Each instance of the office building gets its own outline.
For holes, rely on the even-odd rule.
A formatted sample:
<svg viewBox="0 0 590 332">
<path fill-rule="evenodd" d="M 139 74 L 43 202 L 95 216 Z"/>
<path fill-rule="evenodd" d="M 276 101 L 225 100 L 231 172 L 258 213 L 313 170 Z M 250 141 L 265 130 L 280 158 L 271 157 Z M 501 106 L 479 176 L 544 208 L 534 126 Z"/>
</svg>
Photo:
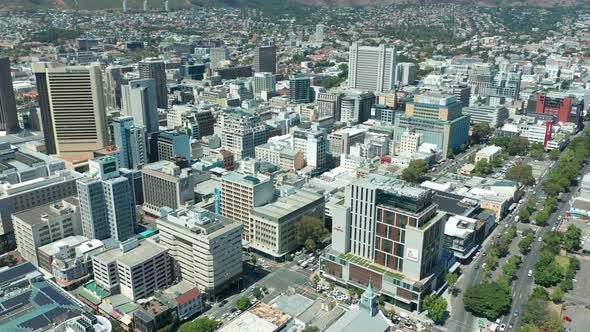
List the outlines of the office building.
<svg viewBox="0 0 590 332">
<path fill-rule="evenodd" d="M 464 107 L 462 111 L 464 115 L 469 115 L 471 124 L 485 123 L 489 124 L 490 127 L 495 128 L 501 127 L 508 118 L 509 116 L 509 112 L 507 108 L 503 106 L 490 106 L 483 104 L 477 104 L 471 107 Z"/>
<path fill-rule="evenodd" d="M 38 85 L 44 132 L 50 127 L 52 128 L 46 134 L 54 136 L 46 144 L 55 144 L 55 152 L 63 159 L 70 161 L 75 167 L 78 163 L 86 161 L 92 157 L 92 152 L 106 147 L 108 143 L 108 133 L 101 71 L 98 65 L 82 67 L 59 67 L 45 63 L 36 63 L 33 69 L 39 79 Z M 52 146 L 48 146 L 48 153 L 54 150 Z"/>
<path fill-rule="evenodd" d="M 42 246 L 67 237 L 82 234 L 79 208 L 77 200 L 69 198 L 67 199 L 42 205 L 26 210 L 14 213 L 12 217 L 13 221 L 14 231 L 18 250 L 22 257 L 36 266 L 38 266 L 37 249 Z"/>
<path fill-rule="evenodd" d="M 19 129 L 18 124 L 16 104 L 15 94 L 14 93 L 12 77 L 9 58 L 5 57 L 0 58 L 0 131 L 4 131 L 8 133 L 13 133 Z"/>
<path fill-rule="evenodd" d="M 536 113 L 549 114 L 555 116 L 558 122 L 563 122 L 561 123 L 569 122 L 573 123 L 578 127 L 580 126 L 583 120 L 584 101 L 575 97 L 575 96 L 557 92 L 551 92 L 544 94 L 539 94 L 530 98 L 535 98 L 533 102 L 529 101 L 527 113 Z"/>
<path fill-rule="evenodd" d="M 204 64 L 196 64 L 191 63 L 187 64 L 184 64 L 180 66 L 180 77 L 184 79 L 196 80 L 200 81 L 204 79 L 205 68 L 206 69 Z"/>
<path fill-rule="evenodd" d="M 471 94 L 483 97 L 487 97 L 489 94 L 489 90 L 493 84 L 493 80 L 497 72 L 490 63 L 477 63 L 472 66 L 469 72 L 468 84 L 471 88 Z"/>
<path fill-rule="evenodd" d="M 384 43 L 378 47 L 359 46 L 358 42 L 354 42 L 350 47 L 349 56 L 349 61 L 348 84 L 350 88 L 375 92 L 382 92 L 390 90 L 395 90 L 396 82 L 396 74 L 397 56 L 395 48 L 388 48 Z"/>
<path fill-rule="evenodd" d="M 339 156 L 342 154 L 350 154 L 350 147 L 358 143 L 364 142 L 365 136 L 367 130 L 356 128 L 352 128 L 343 128 L 333 132 L 328 135 L 330 147 L 329 152 L 334 156 Z"/>
<path fill-rule="evenodd" d="M 28 143 L 16 146 L 9 143 L 0 143 L 0 182 L 16 185 L 17 184 L 48 176 L 56 172 L 64 169 L 65 165 L 64 161 L 53 156 L 49 156 L 43 153 L 31 150 L 27 147 Z"/>
<path fill-rule="evenodd" d="M 213 135 L 214 131 L 215 118 L 210 110 L 205 110 L 199 109 L 186 105 L 173 105 L 172 109 L 167 114 L 167 126 L 175 129 L 186 128 L 190 130 L 192 138 L 199 140 L 203 137 Z"/>
<path fill-rule="evenodd" d="M 242 273 L 242 247 L 241 243 L 243 228 L 241 224 L 230 219 L 196 207 L 176 209 L 164 209 L 162 216 L 157 219 L 157 223 L 161 244 L 168 248 L 173 261 L 175 272 L 184 281 L 196 286 L 202 291 L 207 293 L 211 296 L 226 287 Z"/>
<path fill-rule="evenodd" d="M 396 113 L 402 113 L 399 111 L 397 111 L 384 104 L 373 104 L 371 108 L 370 115 L 369 119 L 377 120 L 381 125 L 386 126 L 393 126 Z"/>
<path fill-rule="evenodd" d="M 219 67 L 214 69 L 213 76 L 219 77 L 220 79 L 224 79 L 228 80 L 235 79 L 242 77 L 251 77 L 252 75 L 253 67 L 250 65 L 243 66 Z"/>
<path fill-rule="evenodd" d="M 133 238 L 121 243 L 119 247 L 108 250 L 92 257 L 94 275 L 97 286 L 113 294 L 119 293 L 134 301 L 152 296 L 156 290 L 163 289 L 169 286 L 172 280 L 172 272 L 170 268 L 169 248 L 148 239 L 142 241 Z"/>
<path fill-rule="evenodd" d="M 494 145 L 488 145 L 478 151 L 475 156 L 474 163 L 476 163 L 482 160 L 484 160 L 489 163 L 498 158 L 501 157 L 501 151 L 502 151 L 501 147 Z"/>
<path fill-rule="evenodd" d="M 350 123 L 362 123 L 370 118 L 371 109 L 375 102 L 376 98 L 374 94 L 370 92 L 363 92 L 352 90 L 346 92 L 344 96 L 341 100 L 340 119 L 341 122 Z"/>
<path fill-rule="evenodd" d="M 316 25 L 315 37 L 315 41 L 319 43 L 323 43 L 324 41 L 324 30 L 325 26 L 321 23 Z"/>
<path fill-rule="evenodd" d="M 340 121 L 340 112 L 341 106 L 342 94 L 338 93 L 321 92 L 317 94 L 316 102 L 318 113 L 318 118 L 321 119 L 328 117 L 334 118 L 334 121 Z"/>
<path fill-rule="evenodd" d="M 106 106 L 108 110 L 122 109 L 122 86 L 127 84 L 127 80 L 124 76 L 125 72 L 131 71 L 132 67 L 128 66 L 122 66 L 112 65 L 105 68 L 104 73 L 104 83 Z"/>
<path fill-rule="evenodd" d="M 147 132 L 145 127 L 134 125 L 133 117 L 129 116 L 123 116 L 121 117 L 116 117 L 112 119 L 112 124 L 114 140 L 115 145 L 119 151 L 119 164 L 121 168 L 134 169 L 141 169 L 147 162 Z"/>
<path fill-rule="evenodd" d="M 155 87 L 157 104 L 157 108 L 167 109 L 168 105 L 167 89 L 166 80 L 166 72 L 165 70 L 166 66 L 164 61 L 158 59 L 152 58 L 148 58 L 143 60 L 138 63 L 138 68 L 140 76 L 140 79 L 153 79 L 155 83 Z"/>
<path fill-rule="evenodd" d="M 57 154 L 51 112 L 51 106 L 49 96 L 49 91 L 47 71 L 46 67 L 50 64 L 46 63 L 34 63 L 32 66 L 33 72 L 35 76 L 36 86 L 38 94 L 37 101 L 39 105 L 40 113 L 41 125 L 43 133 L 44 142 L 47 154 L 52 154 L 50 155 Z"/>
<path fill-rule="evenodd" d="M 254 61 L 253 59 L 254 67 L 254 72 L 269 72 L 275 74 L 277 69 L 277 62 L 276 47 L 272 45 L 268 46 L 259 46 L 254 49 Z"/>
<path fill-rule="evenodd" d="M 112 157 L 100 157 L 90 161 L 90 171 L 77 181 L 78 193 L 80 204 L 80 212 L 82 224 L 83 235 L 89 238 L 101 240 L 111 238 L 121 241 L 125 241 L 135 235 L 137 227 L 135 204 L 134 180 L 129 173 L 120 173 L 117 159 Z"/>
<path fill-rule="evenodd" d="M 413 101 L 407 102 L 405 113 L 395 118 L 394 133 L 394 141 L 396 145 L 400 143 L 401 135 L 409 128 L 414 128 L 415 132 L 422 134 L 423 143 L 435 144 L 442 152 L 444 157 L 456 150 L 463 144 L 467 144 L 470 118 L 461 112 L 461 106 L 456 100 L 454 96 L 443 95 L 432 93 L 428 93 L 415 96 Z"/>
<path fill-rule="evenodd" d="M 259 252 L 263 255 L 278 261 L 283 261 L 288 254 L 298 248 L 298 244 L 296 240 L 296 230 L 297 224 L 306 218 L 313 219 L 319 219 L 323 225 L 324 217 L 325 203 L 323 195 L 308 188 L 297 189 L 293 187 L 281 191 L 281 196 L 275 201 L 259 207 L 253 207 L 251 215 L 250 248 Z"/>
<path fill-rule="evenodd" d="M 179 130 L 167 131 L 159 133 L 157 142 L 158 150 L 158 155 L 160 160 L 171 160 L 177 157 L 181 157 L 190 160 L 191 158 L 191 136 L 188 134 L 186 129 L 181 129 Z"/>
<path fill-rule="evenodd" d="M 355 181 L 346 190 L 346 197 L 342 203 L 343 211 L 350 211 L 350 218 L 333 218 L 333 246 L 322 258 L 323 273 L 345 284 L 368 285 L 370 281 L 376 292 L 384 296 L 393 303 L 408 310 L 423 310 L 422 303 L 424 296 L 439 289 L 444 283 L 446 269 L 442 259 L 445 222 L 449 216 L 437 210 L 437 206 L 432 200 L 433 194 L 431 190 L 413 186 L 399 179 L 370 174 L 366 177 Z M 345 248 L 345 252 L 335 251 L 333 248 Z"/>
<path fill-rule="evenodd" d="M 213 69 L 224 66 L 221 63 L 226 61 L 229 60 L 229 52 L 227 48 L 228 47 L 223 46 L 221 47 L 210 48 L 210 67 Z"/>
<path fill-rule="evenodd" d="M 405 132 L 401 135 L 400 139 L 400 143 L 396 152 L 401 155 L 407 154 L 411 154 L 417 151 L 422 142 L 423 135 L 419 133 L 415 132 L 415 128 L 407 128 Z"/>
<path fill-rule="evenodd" d="M 399 85 L 404 86 L 413 84 L 416 78 L 416 65 L 413 63 L 398 63 L 396 67 L 396 81 Z"/>
<path fill-rule="evenodd" d="M 23 182 L 15 184 L 5 183 L 0 183 L 0 215 L 1 221 L 0 226 L 0 252 L 11 250 L 16 246 L 13 229 L 11 214 L 76 195 L 76 180 L 82 176 L 79 173 L 68 170 L 59 170 L 43 177 L 39 177 Z"/>
<path fill-rule="evenodd" d="M 145 127 L 149 135 L 151 134 L 157 133 L 159 128 L 158 107 L 156 84 L 154 79 L 142 79 L 140 80 L 133 80 L 128 83 L 128 85 L 122 85 L 122 114 L 133 117 L 134 123 L 135 125 Z"/>
<path fill-rule="evenodd" d="M 508 102 L 519 100 L 521 83 L 522 73 L 520 72 L 499 72 L 493 79 L 491 87 L 488 90 L 487 95 L 491 97 L 497 97 L 504 98 Z"/>
<path fill-rule="evenodd" d="M 194 193 L 195 181 L 191 168 L 182 168 L 170 161 L 159 161 L 159 162 L 147 164 L 142 170 L 144 201 L 143 210 L 151 215 L 160 216 L 160 208 L 167 207 L 177 209 L 194 203 Z"/>
<path fill-rule="evenodd" d="M 320 127 L 316 123 L 308 129 L 298 128 L 293 131 L 293 149 L 303 152 L 307 165 L 314 168 L 318 171 L 326 169 L 328 165 L 329 142 L 326 129 Z"/>
<path fill-rule="evenodd" d="M 268 130 L 266 126 L 261 120 L 259 116 L 239 110 L 233 109 L 225 110 L 221 118 L 222 138 L 222 148 L 235 154 L 236 161 L 249 157 L 255 157 L 255 147 L 267 142 L 268 134 Z"/>
<path fill-rule="evenodd" d="M 70 290 L 86 282 L 92 274 L 92 256 L 105 251 L 105 245 L 102 241 L 95 239 L 88 239 L 82 236 L 84 240 L 78 243 L 77 236 L 72 236 L 44 246 L 38 249 L 39 267 L 50 267 L 49 272 L 55 277 L 55 282 L 63 288 Z"/>
<path fill-rule="evenodd" d="M 255 72 L 252 82 L 252 88 L 253 92 L 256 97 L 260 97 L 263 92 L 267 92 L 270 95 L 274 95 L 276 90 L 275 86 L 276 82 L 275 83 L 275 78 L 272 73 L 268 72 Z"/>
<path fill-rule="evenodd" d="M 310 103 L 313 99 L 311 85 L 311 79 L 308 77 L 292 77 L 289 81 L 289 100 L 294 103 Z"/>
<path fill-rule="evenodd" d="M 251 210 L 255 207 L 261 206 L 273 200 L 273 184 L 271 178 L 257 177 L 249 175 L 245 176 L 232 172 L 222 177 L 221 182 L 221 215 L 225 217 L 230 218 L 244 225 L 243 232 L 244 240 L 248 241 L 250 237 L 250 224 Z"/>
</svg>

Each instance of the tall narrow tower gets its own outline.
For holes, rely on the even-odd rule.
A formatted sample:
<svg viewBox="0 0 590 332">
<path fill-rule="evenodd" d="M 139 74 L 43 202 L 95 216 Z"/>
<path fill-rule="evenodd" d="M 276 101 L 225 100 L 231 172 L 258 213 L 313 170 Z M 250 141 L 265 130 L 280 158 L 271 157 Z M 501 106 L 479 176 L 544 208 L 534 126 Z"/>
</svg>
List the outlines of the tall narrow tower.
<svg viewBox="0 0 590 332">
<path fill-rule="evenodd" d="M 169 12 L 169 2 L 168 0 L 164 2 L 164 8 L 166 12 Z"/>
<path fill-rule="evenodd" d="M 123 8 L 123 12 L 126 13 L 128 9 L 127 4 L 127 0 L 123 0 L 122 4 Z"/>
<path fill-rule="evenodd" d="M 144 0 L 143 5 L 143 11 L 146 12 L 148 11 L 148 1 L 146 0 Z"/>
</svg>

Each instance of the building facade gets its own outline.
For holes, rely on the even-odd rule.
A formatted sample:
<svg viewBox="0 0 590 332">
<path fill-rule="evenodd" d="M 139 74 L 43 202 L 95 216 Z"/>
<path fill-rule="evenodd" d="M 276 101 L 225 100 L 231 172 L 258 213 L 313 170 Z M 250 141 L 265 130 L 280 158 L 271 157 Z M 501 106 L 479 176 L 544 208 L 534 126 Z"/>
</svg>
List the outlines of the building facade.
<svg viewBox="0 0 590 332">
<path fill-rule="evenodd" d="M 350 88 L 375 92 L 382 92 L 390 90 L 395 90 L 397 57 L 396 48 L 388 48 L 384 43 L 378 47 L 359 46 L 358 42 L 354 42 L 350 47 L 349 56 L 349 69 L 348 84 Z"/>
</svg>

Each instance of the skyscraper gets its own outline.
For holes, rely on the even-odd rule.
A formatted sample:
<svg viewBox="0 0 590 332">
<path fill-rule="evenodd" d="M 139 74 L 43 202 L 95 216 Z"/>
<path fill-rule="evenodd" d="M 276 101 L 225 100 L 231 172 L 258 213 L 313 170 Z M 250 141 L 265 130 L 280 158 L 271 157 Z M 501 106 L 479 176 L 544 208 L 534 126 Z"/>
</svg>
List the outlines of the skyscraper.
<svg viewBox="0 0 590 332">
<path fill-rule="evenodd" d="M 4 131 L 11 133 L 18 130 L 18 123 L 15 97 L 13 87 L 9 59 L 6 57 L 0 59 L 0 131 Z"/>
<path fill-rule="evenodd" d="M 139 126 L 135 127 L 132 116 L 113 117 L 113 133 L 115 145 L 120 150 L 120 168 L 139 169 L 147 163 L 147 146 L 146 139 L 147 133 L 145 127 Z"/>
<path fill-rule="evenodd" d="M 377 47 L 359 46 L 358 42 L 354 42 L 350 48 L 349 57 L 349 70 L 348 83 L 350 88 L 364 90 L 368 90 L 374 92 L 382 92 L 395 89 L 396 75 L 397 54 L 395 48 L 388 48 L 384 43 Z"/>
<path fill-rule="evenodd" d="M 236 160 L 240 160 L 249 157 L 255 157 L 255 147 L 267 142 L 268 131 L 266 126 L 261 120 L 259 116 L 238 110 L 229 110 L 223 113 L 221 120 L 222 136 L 222 147 L 227 150 L 235 154 Z"/>
<path fill-rule="evenodd" d="M 320 119 L 327 117 L 332 117 L 336 121 L 340 121 L 340 111 L 342 96 L 343 95 L 339 93 L 319 92 L 316 99 L 318 110 L 318 115 Z"/>
<path fill-rule="evenodd" d="M 259 97 L 262 92 L 265 91 L 274 94 L 275 90 L 275 77 L 269 72 L 258 72 L 254 74 L 252 88 L 253 92 L 256 97 Z"/>
<path fill-rule="evenodd" d="M 148 58 L 138 63 L 138 68 L 141 79 L 153 79 L 155 83 L 155 87 L 157 99 L 157 104 L 158 108 L 166 109 L 168 106 L 167 91 L 166 80 L 165 61 L 153 58 Z"/>
<path fill-rule="evenodd" d="M 220 47 L 210 48 L 210 67 L 214 69 L 214 68 L 221 67 L 220 63 L 229 59 L 229 53 L 227 47 L 224 46 Z"/>
<path fill-rule="evenodd" d="M 312 102 L 312 98 L 311 79 L 308 77 L 294 77 L 289 80 L 289 97 L 290 101 L 297 103 L 308 103 Z"/>
<path fill-rule="evenodd" d="M 133 179 L 129 173 L 123 175 L 119 172 L 117 159 L 112 157 L 101 157 L 90 161 L 90 171 L 77 181 L 78 195 L 80 203 L 80 211 L 83 235 L 89 238 L 104 239 L 111 238 L 121 241 L 127 240 L 134 235 L 137 227 L 136 223 L 135 196 Z"/>
<path fill-rule="evenodd" d="M 255 48 L 254 53 L 254 72 L 265 72 L 276 73 L 277 68 L 276 51 L 276 47 L 272 45 L 270 46 L 260 46 Z"/>
<path fill-rule="evenodd" d="M 110 110 L 116 109 L 122 107 L 121 102 L 122 90 L 121 86 L 122 86 L 124 82 L 122 74 L 124 67 L 120 66 L 109 66 L 105 68 L 104 80 L 105 82 L 104 86 L 105 90 L 106 107 Z"/>
<path fill-rule="evenodd" d="M 159 130 L 157 103 L 156 84 L 154 79 L 131 80 L 128 85 L 122 85 L 122 108 L 123 114 L 133 117 L 134 122 L 137 126 L 141 126 L 145 127 L 148 133 L 151 134 L 155 133 Z"/>
<path fill-rule="evenodd" d="M 106 115 L 101 73 L 98 65 L 71 67 L 58 67 L 44 62 L 33 66 L 38 80 L 39 99 L 42 115 L 43 128 L 49 153 L 55 152 L 65 159 L 78 161 L 87 160 L 92 156 L 92 152 L 104 148 L 108 143 L 108 137 Z"/>
</svg>

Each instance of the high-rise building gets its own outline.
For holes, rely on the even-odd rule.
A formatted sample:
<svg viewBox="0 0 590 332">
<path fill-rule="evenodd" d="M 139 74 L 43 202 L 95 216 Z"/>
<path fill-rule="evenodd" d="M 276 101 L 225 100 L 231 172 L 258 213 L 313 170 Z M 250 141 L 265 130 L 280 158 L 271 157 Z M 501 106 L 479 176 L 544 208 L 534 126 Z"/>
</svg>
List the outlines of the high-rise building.
<svg viewBox="0 0 590 332">
<path fill-rule="evenodd" d="M 484 97 L 488 96 L 489 89 L 493 86 L 493 80 L 496 74 L 496 70 L 492 66 L 492 64 L 488 63 L 479 63 L 472 66 L 469 72 L 469 77 L 468 82 L 471 89 L 471 94 L 478 95 Z"/>
<path fill-rule="evenodd" d="M 38 266 L 37 249 L 42 246 L 67 237 L 82 234 L 81 227 L 80 214 L 77 200 L 73 198 L 68 198 L 63 200 L 41 205 L 30 209 L 14 213 L 13 218 L 14 229 L 18 250 L 22 257 L 36 266 Z"/>
<path fill-rule="evenodd" d="M 195 181 L 192 169 L 188 168 L 183 169 L 170 161 L 161 161 L 145 165 L 142 171 L 144 200 L 143 209 L 146 213 L 160 217 L 160 208 L 167 207 L 174 209 L 178 209 L 194 203 L 194 195 Z"/>
<path fill-rule="evenodd" d="M 370 174 L 366 177 L 357 180 L 346 188 L 346 197 L 339 205 L 342 215 L 333 219 L 333 246 L 322 258 L 323 273 L 346 283 L 365 285 L 371 283 L 379 293 L 391 299 L 392 303 L 403 306 L 411 310 L 422 310 L 422 303 L 424 296 L 439 289 L 444 283 L 445 271 L 442 255 L 445 223 L 448 217 L 446 213 L 437 210 L 437 206 L 432 200 L 433 194 L 431 190 L 414 186 L 395 178 Z"/>
<path fill-rule="evenodd" d="M 144 126 L 149 134 L 157 133 L 159 128 L 157 95 L 156 90 L 156 84 L 154 79 L 131 80 L 128 85 L 122 85 L 122 113 L 133 117 L 134 123 L 138 126 Z"/>
<path fill-rule="evenodd" d="M 90 161 L 90 171 L 77 181 L 83 235 L 89 238 L 102 239 L 112 238 L 121 241 L 126 240 L 134 236 L 137 228 L 135 205 L 135 195 L 133 179 L 129 173 L 119 173 L 117 158 L 111 157 L 100 157 Z"/>
<path fill-rule="evenodd" d="M 522 76 L 522 72 L 499 72 L 494 78 L 491 86 L 488 90 L 487 95 L 491 97 L 502 97 L 509 101 L 518 100 L 520 95 L 521 80 Z"/>
<path fill-rule="evenodd" d="M 47 144 L 55 144 L 55 152 L 64 159 L 76 162 L 83 160 L 87 160 L 92 157 L 92 152 L 106 147 L 108 143 L 108 135 L 105 104 L 100 67 L 96 65 L 81 67 L 59 67 L 44 63 L 34 65 L 34 72 L 37 73 L 40 103 L 45 134 Z M 48 151 L 52 151 L 53 147 L 48 145 Z M 52 138 L 47 138 L 48 134 L 52 135 Z"/>
<path fill-rule="evenodd" d="M 252 208 L 266 204 L 273 200 L 273 184 L 270 178 L 255 177 L 250 175 L 245 176 L 232 172 L 222 177 L 221 196 L 221 215 L 230 218 L 243 224 L 244 226 L 243 234 L 244 240 L 248 240 L 250 237 L 251 212 Z"/>
<path fill-rule="evenodd" d="M 316 98 L 316 102 L 318 110 L 318 117 L 321 119 L 327 117 L 332 117 L 336 121 L 340 121 L 340 113 L 342 94 L 338 93 L 320 92 Z"/>
<path fill-rule="evenodd" d="M 503 106 L 492 106 L 477 104 L 471 107 L 464 107 L 462 111 L 465 115 L 470 115 L 470 121 L 472 124 L 483 123 L 487 123 L 490 127 L 495 128 L 502 126 L 504 122 L 509 116 L 509 112 L 507 108 Z"/>
<path fill-rule="evenodd" d="M 396 67 L 396 82 L 404 86 L 413 84 L 415 80 L 416 70 L 416 65 L 413 63 L 398 63 Z"/>
<path fill-rule="evenodd" d="M 199 140 L 203 137 L 213 135 L 214 131 L 215 118 L 210 110 L 204 110 L 185 105 L 173 105 L 172 109 L 167 114 L 167 126 L 175 129 L 186 128 L 190 130 L 192 138 Z"/>
<path fill-rule="evenodd" d="M 157 227 L 159 231 L 160 243 L 168 248 L 176 274 L 185 281 L 212 295 L 227 287 L 229 283 L 242 273 L 242 245 L 241 245 L 243 226 L 229 218 L 215 214 L 207 210 L 195 207 L 174 210 L 169 208 L 163 209 L 163 214 L 157 221 Z"/>
<path fill-rule="evenodd" d="M 158 108 L 166 109 L 168 106 L 166 71 L 165 70 L 166 66 L 164 61 L 158 59 L 152 58 L 148 58 L 138 63 L 138 68 L 141 79 L 153 79 L 155 83 L 156 96 Z"/>
<path fill-rule="evenodd" d="M 384 43 L 378 47 L 359 46 L 358 42 L 354 42 L 350 48 L 349 57 L 349 69 L 348 84 L 350 88 L 375 92 L 382 92 L 390 90 L 395 90 L 397 55 L 395 48 L 388 48 Z"/>
<path fill-rule="evenodd" d="M 325 26 L 321 23 L 316 25 L 315 37 L 315 41 L 319 43 L 323 43 L 324 41 L 324 30 Z"/>
<path fill-rule="evenodd" d="M 259 116 L 248 113 L 242 110 L 225 110 L 221 118 L 222 138 L 222 147 L 235 154 L 236 160 L 240 160 L 249 157 L 255 157 L 255 147 L 267 142 L 268 130 L 266 126 L 261 120 Z"/>
<path fill-rule="evenodd" d="M 32 67 L 35 77 L 38 96 L 37 100 L 39 105 L 40 110 L 41 126 L 43 131 L 43 135 L 45 147 L 48 154 L 55 154 L 57 153 L 52 121 L 50 99 L 49 100 L 48 81 L 46 67 L 50 64 L 46 63 L 34 63 Z"/>
<path fill-rule="evenodd" d="M 133 117 L 129 116 L 124 116 L 120 117 L 116 117 L 112 119 L 113 125 L 113 133 L 115 146 L 119 149 L 120 168 L 137 169 L 142 168 L 147 162 L 147 144 L 146 140 L 147 134 L 145 127 L 134 125 Z"/>
<path fill-rule="evenodd" d="M 370 92 L 363 92 L 351 90 L 346 92 L 344 96 L 341 100 L 340 119 L 341 122 L 361 123 L 368 120 L 370 117 L 371 109 L 375 102 L 376 98 L 374 94 Z"/>
<path fill-rule="evenodd" d="M 123 76 L 124 70 L 129 70 L 130 67 L 112 65 L 105 68 L 104 72 L 104 87 L 105 91 L 106 107 L 108 110 L 121 109 L 122 107 L 122 85 L 126 85 L 126 80 Z"/>
<path fill-rule="evenodd" d="M 533 102 L 529 101 L 527 113 L 537 113 L 550 114 L 556 117 L 558 122 L 570 122 L 575 124 L 578 126 L 583 122 L 582 115 L 584 107 L 584 101 L 566 93 L 552 92 L 544 94 L 539 94 L 533 97 Z"/>
<path fill-rule="evenodd" d="M 92 257 L 92 262 L 95 280 L 98 286 L 112 294 L 121 294 L 134 301 L 151 296 L 156 291 L 170 286 L 172 279 L 172 272 L 170 268 L 170 257 L 168 248 L 149 239 L 141 241 L 135 238 L 120 243 L 119 247 L 104 251 Z"/>
<path fill-rule="evenodd" d="M 17 112 L 11 72 L 9 58 L 5 57 L 0 59 L 0 131 L 4 131 L 8 133 L 12 133 L 18 130 L 18 125 Z"/>
<path fill-rule="evenodd" d="M 265 91 L 272 95 L 276 92 L 275 83 L 275 78 L 272 73 L 268 72 L 258 72 L 254 74 L 252 85 L 252 89 L 255 96 L 260 97 L 261 93 Z"/>
<path fill-rule="evenodd" d="M 329 143 L 326 129 L 321 127 L 317 124 L 313 124 L 310 129 L 297 128 L 293 133 L 293 149 L 303 151 L 307 165 L 316 168 L 318 171 L 326 169 L 328 165 L 328 159 Z"/>
<path fill-rule="evenodd" d="M 289 81 L 289 98 L 291 102 L 298 103 L 309 103 L 313 100 L 311 84 L 311 79 L 308 77 L 292 77 Z"/>
<path fill-rule="evenodd" d="M 228 47 L 223 46 L 221 47 L 210 48 L 210 65 L 212 69 L 216 68 L 221 67 L 220 63 L 229 59 L 229 52 L 227 48 Z"/>
<path fill-rule="evenodd" d="M 160 160 L 171 160 L 178 156 L 190 160 L 191 158 L 191 137 L 187 132 L 186 128 L 185 129 L 177 130 L 162 132 L 158 134 L 158 155 Z"/>
<path fill-rule="evenodd" d="M 405 113 L 395 118 L 394 131 L 394 141 L 396 145 L 400 143 L 401 135 L 409 128 L 414 128 L 415 132 L 422 134 L 423 142 L 437 145 L 438 149 L 442 150 L 443 155 L 437 157 L 444 158 L 450 153 L 457 149 L 463 144 L 467 144 L 470 119 L 468 115 L 463 115 L 461 109 L 461 105 L 454 96 L 431 93 L 424 94 L 415 96 L 413 101 L 407 102 Z"/>
<path fill-rule="evenodd" d="M 277 67 L 277 62 L 276 47 L 272 45 L 270 46 L 259 46 L 255 48 L 254 53 L 254 60 L 253 60 L 255 72 L 265 72 L 276 73 Z"/>
<path fill-rule="evenodd" d="M 198 64 L 188 63 L 190 64 L 185 64 L 181 65 L 180 70 L 180 77 L 184 79 L 197 80 L 203 80 L 205 71 L 205 65 L 203 64 Z"/>
</svg>

